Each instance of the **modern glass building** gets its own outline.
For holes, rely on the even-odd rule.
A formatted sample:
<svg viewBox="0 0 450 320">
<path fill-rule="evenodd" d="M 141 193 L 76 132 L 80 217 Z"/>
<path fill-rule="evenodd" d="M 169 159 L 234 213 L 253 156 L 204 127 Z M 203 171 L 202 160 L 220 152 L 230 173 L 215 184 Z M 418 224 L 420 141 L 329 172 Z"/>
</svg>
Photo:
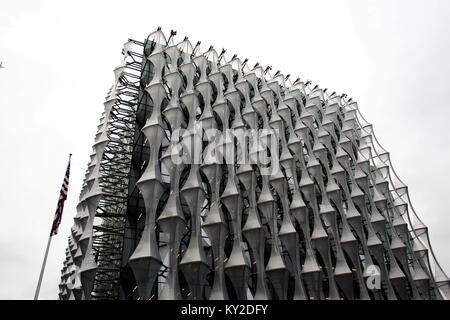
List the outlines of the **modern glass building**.
<svg viewBox="0 0 450 320">
<path fill-rule="evenodd" d="M 176 44 L 173 31 L 167 39 L 159 28 L 143 42 L 130 40 L 124 45 L 122 62 L 114 71 L 114 83 L 106 97 L 71 232 L 61 277 L 59 299 L 294 299 L 313 300 L 446 299 L 450 298 L 449 280 L 437 261 L 430 244 L 428 230 L 412 207 L 406 186 L 395 173 L 387 151 L 378 143 L 371 124 L 362 117 L 357 102 L 298 79 L 291 83 L 290 77 L 257 65 L 252 68 L 235 56 L 229 62 L 212 47 L 202 54 L 198 42 L 194 47 L 187 38 Z"/>
</svg>

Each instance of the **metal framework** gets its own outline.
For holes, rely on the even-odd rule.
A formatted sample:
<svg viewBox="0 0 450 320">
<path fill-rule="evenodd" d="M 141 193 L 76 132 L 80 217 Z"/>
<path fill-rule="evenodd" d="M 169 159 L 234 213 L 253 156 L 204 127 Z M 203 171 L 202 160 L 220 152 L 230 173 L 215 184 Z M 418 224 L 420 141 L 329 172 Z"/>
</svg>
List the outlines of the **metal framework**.
<svg viewBox="0 0 450 320">
<path fill-rule="evenodd" d="M 63 270 L 60 298 L 73 298 L 116 299 L 118 295 L 122 256 L 123 238 L 128 197 L 130 166 L 133 143 L 133 136 L 136 119 L 136 106 L 138 98 L 142 59 L 142 55 L 131 50 L 143 44 L 130 39 L 124 46 L 122 63 L 114 70 L 115 81 L 104 102 L 105 109 L 100 120 L 91 157 L 82 190 L 72 233 L 69 239 L 76 257 L 71 259 L 69 252 Z"/>
<path fill-rule="evenodd" d="M 122 64 L 114 70 L 115 83 L 107 97 L 77 210 L 62 271 L 60 290 L 60 299 L 349 299 L 450 299 L 449 280 L 437 261 L 430 245 L 427 228 L 416 214 L 410 202 L 407 187 L 396 175 L 387 152 L 378 142 L 371 126 L 361 115 L 356 102 L 315 86 L 297 79 L 294 83 L 278 72 L 271 77 L 269 65 L 265 70 L 258 64 L 252 69 L 235 56 L 228 62 L 212 48 L 200 54 L 199 41 L 194 48 L 187 38 L 178 44 L 174 42 L 175 31 L 167 38 L 159 28 L 142 43 L 131 39 L 124 46 Z M 259 144 L 256 135 L 267 143 Z"/>
</svg>

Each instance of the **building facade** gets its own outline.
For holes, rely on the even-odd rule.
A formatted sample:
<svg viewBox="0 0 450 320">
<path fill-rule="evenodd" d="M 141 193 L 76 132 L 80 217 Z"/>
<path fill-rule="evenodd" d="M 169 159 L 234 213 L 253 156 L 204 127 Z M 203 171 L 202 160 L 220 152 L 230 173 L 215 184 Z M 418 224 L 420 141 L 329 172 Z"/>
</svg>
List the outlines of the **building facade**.
<svg viewBox="0 0 450 320">
<path fill-rule="evenodd" d="M 234 299 L 364 300 L 395 299 L 446 299 L 450 297 L 449 280 L 437 261 L 429 242 L 428 231 L 412 207 L 406 186 L 395 173 L 387 151 L 378 143 L 371 124 L 362 117 L 356 102 L 298 79 L 291 83 L 290 77 L 257 65 L 252 68 L 235 56 L 225 62 L 224 50 L 219 54 L 211 47 L 203 53 L 186 38 L 176 45 L 174 32 L 167 38 L 159 28 L 143 42 L 130 40 L 124 45 L 122 62 L 114 71 L 114 84 L 107 95 L 71 231 L 60 283 L 59 299 Z"/>
</svg>

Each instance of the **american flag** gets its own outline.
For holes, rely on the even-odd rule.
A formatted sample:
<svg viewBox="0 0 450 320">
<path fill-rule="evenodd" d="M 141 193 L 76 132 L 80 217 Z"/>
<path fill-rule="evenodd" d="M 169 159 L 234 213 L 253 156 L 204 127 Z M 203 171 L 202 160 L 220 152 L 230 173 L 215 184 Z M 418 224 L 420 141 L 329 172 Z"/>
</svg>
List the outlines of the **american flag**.
<svg viewBox="0 0 450 320">
<path fill-rule="evenodd" d="M 69 162 L 66 171 L 63 183 L 60 192 L 60 194 L 54 218 L 50 236 L 56 235 L 58 233 L 58 229 L 60 224 L 63 212 L 64 204 L 64 203 L 67 198 L 68 188 L 69 184 L 70 166 L 70 159 L 69 157 Z"/>
</svg>

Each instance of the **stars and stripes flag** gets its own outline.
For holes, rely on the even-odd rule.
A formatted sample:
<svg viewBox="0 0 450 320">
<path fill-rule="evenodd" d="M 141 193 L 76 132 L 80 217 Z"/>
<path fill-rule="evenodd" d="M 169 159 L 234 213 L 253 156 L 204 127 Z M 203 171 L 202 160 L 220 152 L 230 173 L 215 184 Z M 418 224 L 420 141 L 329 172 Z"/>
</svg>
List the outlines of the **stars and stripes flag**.
<svg viewBox="0 0 450 320">
<path fill-rule="evenodd" d="M 69 158 L 69 162 L 66 171 L 63 183 L 61 188 L 59 197 L 57 207 L 55 214 L 51 231 L 50 236 L 56 235 L 58 233 L 58 229 L 61 222 L 62 215 L 63 213 L 64 203 L 67 198 L 68 189 L 69 185 L 70 165 L 70 156 Z"/>
</svg>

